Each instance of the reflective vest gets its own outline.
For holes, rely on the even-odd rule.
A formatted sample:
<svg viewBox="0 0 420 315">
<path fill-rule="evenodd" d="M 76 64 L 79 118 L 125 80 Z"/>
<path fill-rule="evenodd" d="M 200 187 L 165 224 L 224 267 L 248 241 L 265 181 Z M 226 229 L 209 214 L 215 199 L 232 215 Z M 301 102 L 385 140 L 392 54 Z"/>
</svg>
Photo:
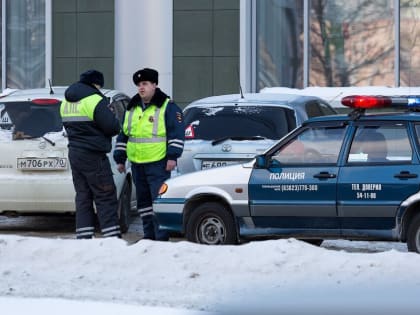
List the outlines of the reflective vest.
<svg viewBox="0 0 420 315">
<path fill-rule="evenodd" d="M 153 162 L 161 160 L 166 156 L 167 144 L 165 118 L 165 113 L 169 98 L 168 98 L 161 107 L 151 104 L 144 110 L 139 106 L 135 106 L 126 112 L 124 121 L 123 130 L 128 137 L 126 152 L 129 160 L 136 163 L 144 163 Z"/>
<path fill-rule="evenodd" d="M 63 100 L 60 107 L 60 113 L 63 122 L 71 122 L 94 121 L 94 111 L 99 102 L 103 99 L 99 94 L 94 94 L 84 98 L 77 102 L 70 102 L 66 100 Z"/>
</svg>

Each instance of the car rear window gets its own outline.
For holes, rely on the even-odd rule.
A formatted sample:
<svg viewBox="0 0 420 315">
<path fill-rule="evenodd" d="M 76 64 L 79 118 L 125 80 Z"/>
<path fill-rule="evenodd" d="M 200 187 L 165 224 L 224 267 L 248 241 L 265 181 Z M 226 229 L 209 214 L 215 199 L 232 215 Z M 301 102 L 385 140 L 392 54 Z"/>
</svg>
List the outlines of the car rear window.
<svg viewBox="0 0 420 315">
<path fill-rule="evenodd" d="M 212 140 L 227 137 L 247 137 L 260 136 L 269 139 L 279 139 L 296 127 L 295 114 L 293 110 L 287 108 L 270 106 L 226 106 L 222 105 L 214 107 L 192 107 L 184 112 L 184 116 L 186 127 L 186 140 L 191 139 Z"/>
<path fill-rule="evenodd" d="M 40 137 L 49 132 L 57 132 L 63 130 L 62 122 L 59 111 L 60 105 L 60 101 L 52 104 L 37 104 L 30 102 L 9 102 L 2 104 L 3 110 L 2 117 L 8 117 L 7 120 L 10 126 L 2 125 L 2 128 L 12 128 L 13 132 L 13 138 L 16 139 L 38 137 Z"/>
</svg>

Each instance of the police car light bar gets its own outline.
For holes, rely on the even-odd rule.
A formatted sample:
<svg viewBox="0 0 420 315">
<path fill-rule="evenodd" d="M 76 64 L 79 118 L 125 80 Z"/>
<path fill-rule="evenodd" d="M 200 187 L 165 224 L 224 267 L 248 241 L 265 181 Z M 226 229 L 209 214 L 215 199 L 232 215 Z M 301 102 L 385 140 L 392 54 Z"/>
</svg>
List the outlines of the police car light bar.
<svg viewBox="0 0 420 315">
<path fill-rule="evenodd" d="M 420 96 L 413 95 L 407 96 L 379 96 L 357 95 L 350 95 L 352 96 L 347 96 L 342 99 L 341 102 L 344 106 L 350 107 L 356 109 L 374 109 L 390 107 L 397 108 L 416 109 L 420 109 Z"/>
</svg>

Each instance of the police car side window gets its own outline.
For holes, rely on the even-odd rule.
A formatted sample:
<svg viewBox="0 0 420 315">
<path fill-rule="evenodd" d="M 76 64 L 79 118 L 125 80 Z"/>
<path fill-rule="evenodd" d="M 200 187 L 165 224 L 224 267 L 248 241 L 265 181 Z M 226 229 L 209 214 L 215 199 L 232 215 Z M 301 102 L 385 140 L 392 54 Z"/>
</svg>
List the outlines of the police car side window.
<svg viewBox="0 0 420 315">
<path fill-rule="evenodd" d="M 407 131 L 406 126 L 402 124 L 394 124 L 396 125 L 376 126 L 359 126 L 356 131 L 347 160 L 350 163 L 357 163 L 378 164 L 401 162 L 411 162 L 412 158 L 412 150 Z"/>
<path fill-rule="evenodd" d="M 305 130 L 294 139 L 284 146 L 272 156 L 274 160 L 284 165 L 296 165 L 303 164 L 307 165 L 312 164 L 336 164 L 342 144 L 345 132 L 345 127 L 313 127 Z"/>
</svg>

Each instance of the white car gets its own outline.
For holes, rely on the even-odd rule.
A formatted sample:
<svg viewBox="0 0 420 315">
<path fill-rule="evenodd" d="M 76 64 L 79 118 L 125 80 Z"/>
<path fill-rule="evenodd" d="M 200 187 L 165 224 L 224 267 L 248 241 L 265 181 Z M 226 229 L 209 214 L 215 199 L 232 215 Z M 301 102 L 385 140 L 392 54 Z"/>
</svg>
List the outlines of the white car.
<svg viewBox="0 0 420 315">
<path fill-rule="evenodd" d="M 24 90 L 15 90 L 0 99 L 0 214 L 71 213 L 75 213 L 75 194 L 68 157 L 68 140 L 59 113 L 59 109 L 66 87 L 45 88 Z M 116 165 L 110 153 L 109 157 L 113 171 L 119 202 L 120 225 L 123 232 L 127 231 L 132 216 L 136 207 L 136 198 L 130 168 L 126 173 L 120 174 L 116 169 Z M 105 89 L 101 92 L 110 99 L 110 106 L 120 120 L 130 97 L 118 91 Z"/>
</svg>

